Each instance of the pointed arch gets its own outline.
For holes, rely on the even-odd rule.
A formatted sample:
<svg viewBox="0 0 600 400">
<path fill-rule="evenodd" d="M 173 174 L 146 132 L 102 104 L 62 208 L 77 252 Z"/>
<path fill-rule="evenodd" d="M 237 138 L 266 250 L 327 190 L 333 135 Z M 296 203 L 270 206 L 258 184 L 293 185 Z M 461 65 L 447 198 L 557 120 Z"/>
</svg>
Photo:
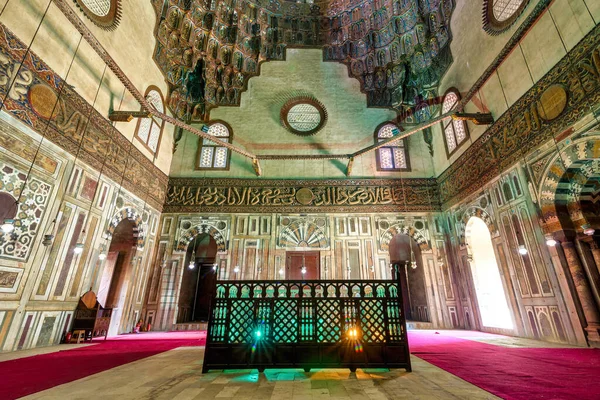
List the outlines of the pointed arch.
<svg viewBox="0 0 600 400">
<path fill-rule="evenodd" d="M 497 231 L 497 227 L 492 217 L 483 209 L 476 206 L 471 206 L 464 212 L 461 219 L 465 227 L 465 231 L 469 230 L 468 229 L 468 224 L 469 220 L 473 217 L 477 217 L 481 219 L 485 223 L 489 230 L 491 235 L 495 235 Z"/>
<path fill-rule="evenodd" d="M 198 224 L 184 232 L 177 241 L 175 251 L 182 252 L 186 251 L 190 242 L 199 234 L 207 234 L 211 236 L 215 241 L 217 245 L 217 251 L 220 253 L 227 251 L 227 243 L 220 231 L 213 226 L 206 224 Z"/>
<path fill-rule="evenodd" d="M 385 252 L 389 251 L 389 245 L 392 239 L 396 235 L 403 234 L 412 237 L 419 246 L 422 251 L 427 251 L 431 250 L 429 242 L 425 237 L 420 231 L 413 227 L 399 223 L 391 226 L 385 231 L 380 235 L 379 242 L 380 249 Z"/>
<path fill-rule="evenodd" d="M 551 233 L 566 229 L 578 229 L 587 222 L 582 212 L 575 222 L 577 226 L 570 226 L 570 219 L 569 211 L 573 212 L 574 204 L 578 202 L 586 183 L 592 176 L 600 173 L 600 138 L 585 137 L 560 150 L 560 154 L 555 154 L 548 163 L 539 185 L 539 199 L 542 216 L 542 225 L 545 233 Z"/>
<path fill-rule="evenodd" d="M 106 233 L 108 239 L 111 239 L 119 223 L 125 219 L 131 220 L 134 224 L 134 236 L 137 240 L 137 247 L 141 249 L 144 247 L 145 241 L 145 233 L 143 230 L 143 219 L 142 215 L 139 211 L 132 207 L 125 207 L 120 210 L 114 214 L 110 220 Z"/>
</svg>

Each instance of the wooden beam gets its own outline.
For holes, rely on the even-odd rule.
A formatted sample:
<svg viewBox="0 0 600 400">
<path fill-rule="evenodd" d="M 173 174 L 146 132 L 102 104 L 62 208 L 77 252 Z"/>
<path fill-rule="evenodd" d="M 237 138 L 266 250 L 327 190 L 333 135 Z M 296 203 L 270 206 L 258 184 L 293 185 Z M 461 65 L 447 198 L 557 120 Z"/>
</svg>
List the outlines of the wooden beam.
<svg viewBox="0 0 600 400">
<path fill-rule="evenodd" d="M 348 162 L 346 173 L 346 176 L 350 176 L 352 172 L 353 167 L 354 157 L 350 157 L 350 158 Z"/>
<path fill-rule="evenodd" d="M 148 118 L 152 115 L 146 111 L 113 111 L 109 113 L 109 120 L 116 122 L 129 122 L 135 118 Z"/>
<path fill-rule="evenodd" d="M 252 165 L 257 176 L 261 176 L 262 174 L 262 169 L 260 165 L 259 160 L 256 158 L 255 157 L 252 161 Z"/>
<path fill-rule="evenodd" d="M 155 117 L 171 124 L 182 128 L 200 137 L 210 140 L 219 146 L 227 148 L 232 151 L 252 159 L 257 158 L 254 154 L 227 142 L 221 140 L 205 132 L 157 110 L 147 101 L 145 97 L 135 86 L 104 47 L 100 43 L 87 26 L 73 9 L 68 0 L 53 0 L 56 6 L 77 30 L 108 67 L 117 77 L 127 90 L 137 101 L 141 106 Z"/>
<path fill-rule="evenodd" d="M 493 117 L 491 113 L 457 113 L 451 117 L 455 120 L 464 120 L 469 121 L 477 125 L 490 125 L 494 123 Z"/>
<path fill-rule="evenodd" d="M 429 127 L 452 117 L 457 112 L 451 111 L 447 113 L 434 118 L 427 122 L 419 124 L 412 128 L 407 131 L 401 132 L 390 138 L 377 143 L 360 150 L 352 154 L 351 157 L 356 157 L 376 150 L 382 147 L 389 146 L 390 144 L 407 137 L 413 134 L 421 131 Z"/>
</svg>

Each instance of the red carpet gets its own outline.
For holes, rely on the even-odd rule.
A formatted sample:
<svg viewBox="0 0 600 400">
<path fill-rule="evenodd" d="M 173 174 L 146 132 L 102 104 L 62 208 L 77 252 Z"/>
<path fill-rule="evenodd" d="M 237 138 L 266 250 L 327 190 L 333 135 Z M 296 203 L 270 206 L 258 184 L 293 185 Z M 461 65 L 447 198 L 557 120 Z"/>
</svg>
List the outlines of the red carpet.
<svg viewBox="0 0 600 400">
<path fill-rule="evenodd" d="M 504 399 L 600 399 L 600 349 L 570 348 L 510 348 L 463 339 L 455 336 L 469 337 L 469 333 L 441 331 L 439 335 L 431 331 L 409 331 L 409 343 L 412 354 L 473 384 Z M 483 336 L 487 334 L 477 332 L 470 335 Z"/>
<path fill-rule="evenodd" d="M 169 333 L 147 333 L 124 335 L 96 342 L 92 345 L 84 347 L 35 356 L 0 362 L 1 399 L 15 399 L 75 380 L 182 346 L 205 346 L 206 336 L 205 332 L 171 332 Z"/>
</svg>

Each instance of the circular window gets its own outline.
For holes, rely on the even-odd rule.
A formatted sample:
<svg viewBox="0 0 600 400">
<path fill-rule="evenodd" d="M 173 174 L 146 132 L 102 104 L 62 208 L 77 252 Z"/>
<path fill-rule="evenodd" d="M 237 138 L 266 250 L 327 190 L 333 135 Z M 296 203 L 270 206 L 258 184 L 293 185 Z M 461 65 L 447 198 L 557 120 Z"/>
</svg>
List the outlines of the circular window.
<svg viewBox="0 0 600 400">
<path fill-rule="evenodd" d="M 75 0 L 75 2 L 90 20 L 100 27 L 107 29 L 113 29 L 118 22 L 120 14 L 119 5 L 119 0 Z"/>
<path fill-rule="evenodd" d="M 529 0 L 485 0 L 483 14 L 484 12 L 484 30 L 491 34 L 498 34 L 504 31 L 513 25 L 513 24 L 528 4 Z"/>
<path fill-rule="evenodd" d="M 327 114 L 323 105 L 315 99 L 302 97 L 290 100 L 281 108 L 281 121 L 285 128 L 295 134 L 303 136 L 313 135 L 323 127 L 327 119 Z"/>
</svg>

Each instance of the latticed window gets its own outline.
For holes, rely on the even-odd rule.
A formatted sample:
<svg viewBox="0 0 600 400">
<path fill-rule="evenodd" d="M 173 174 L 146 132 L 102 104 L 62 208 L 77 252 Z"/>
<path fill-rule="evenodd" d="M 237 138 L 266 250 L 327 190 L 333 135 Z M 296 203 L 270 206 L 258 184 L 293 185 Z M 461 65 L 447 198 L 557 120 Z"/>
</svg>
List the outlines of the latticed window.
<svg viewBox="0 0 600 400">
<path fill-rule="evenodd" d="M 198 169 L 229 169 L 230 150 L 225 147 L 220 146 L 216 143 L 208 139 L 200 138 L 200 146 L 198 154 Z M 208 134 L 222 141 L 230 143 L 232 138 L 231 128 L 225 123 L 221 121 L 215 121 L 210 124 L 208 128 Z"/>
<path fill-rule="evenodd" d="M 464 121 L 451 119 L 448 119 L 442 122 L 442 126 L 444 133 L 446 148 L 448 156 L 458 149 L 466 140 L 468 137 L 468 132 Z M 442 106 L 442 114 L 444 114 L 455 109 L 457 106 L 460 99 L 458 91 L 451 89 L 445 94 Z"/>
<path fill-rule="evenodd" d="M 137 129 L 136 136 L 148 149 L 154 153 L 157 151 L 164 125 L 164 121 L 152 116 L 148 118 L 140 118 Z M 146 95 L 146 99 L 150 104 L 153 107 L 158 111 L 162 113 L 164 112 L 164 105 L 161 94 L 158 90 L 158 88 L 148 88 Z"/>
<path fill-rule="evenodd" d="M 390 146 L 385 146 L 378 149 L 376 154 L 377 164 L 377 169 L 380 171 L 389 171 L 410 170 L 410 165 L 408 155 L 408 151 L 406 143 L 406 139 L 401 139 L 390 144 Z M 381 124 L 376 130 L 375 135 L 375 142 L 381 142 L 390 138 L 391 138 L 400 132 L 398 126 L 389 122 Z"/>
<path fill-rule="evenodd" d="M 111 0 L 81 0 L 82 3 L 93 13 L 98 16 L 102 17 L 108 15 L 111 8 Z"/>
<path fill-rule="evenodd" d="M 494 17 L 500 22 L 505 21 L 512 17 L 519 9 L 525 0 L 493 0 L 493 4 L 492 8 Z"/>
<path fill-rule="evenodd" d="M 493 35 L 499 34 L 511 27 L 522 13 L 530 0 L 483 0 L 483 28 L 489 33 Z"/>
</svg>

